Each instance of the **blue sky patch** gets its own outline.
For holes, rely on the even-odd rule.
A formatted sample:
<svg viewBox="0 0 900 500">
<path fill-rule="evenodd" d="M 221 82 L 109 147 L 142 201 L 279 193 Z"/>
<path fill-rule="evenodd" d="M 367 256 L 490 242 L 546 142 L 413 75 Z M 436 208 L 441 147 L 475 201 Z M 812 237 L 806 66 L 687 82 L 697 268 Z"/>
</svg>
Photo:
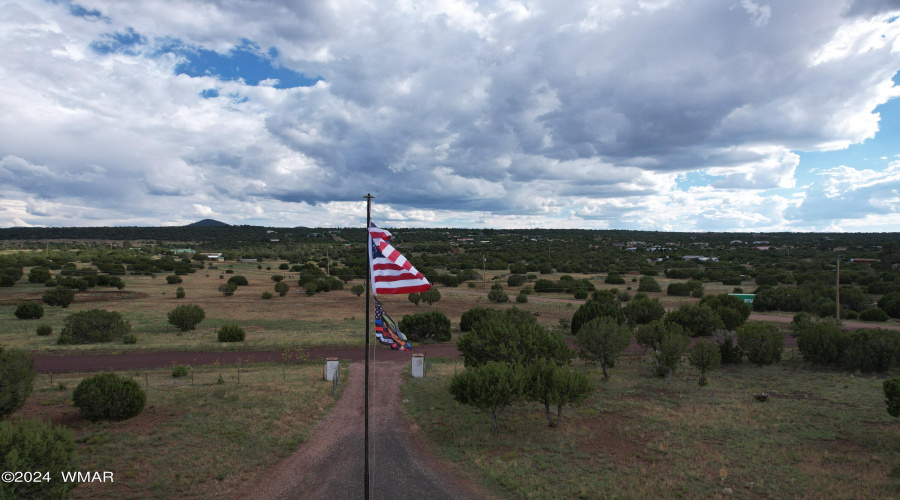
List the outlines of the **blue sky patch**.
<svg viewBox="0 0 900 500">
<path fill-rule="evenodd" d="M 169 48 L 171 52 L 186 59 L 175 68 L 176 74 L 184 74 L 192 77 L 211 76 L 224 80 L 243 80 L 246 84 L 255 86 L 266 80 L 277 80 L 273 87 L 281 89 L 315 85 L 321 78 L 310 78 L 300 73 L 273 64 L 273 58 L 279 53 L 273 48 L 264 53 L 253 43 L 245 40 L 241 45 L 233 49 L 227 54 L 221 54 L 210 50 L 174 45 Z"/>
<path fill-rule="evenodd" d="M 91 45 L 92 50 L 100 54 L 123 53 L 132 55 L 136 55 L 139 51 L 135 48 L 146 43 L 146 38 L 139 34 L 129 27 L 125 31 L 102 35 L 101 40 L 94 41 Z"/>
<path fill-rule="evenodd" d="M 219 96 L 219 91 L 216 89 L 212 88 L 210 89 L 204 89 L 201 93 L 201 97 L 206 98 L 214 98 Z"/>
</svg>

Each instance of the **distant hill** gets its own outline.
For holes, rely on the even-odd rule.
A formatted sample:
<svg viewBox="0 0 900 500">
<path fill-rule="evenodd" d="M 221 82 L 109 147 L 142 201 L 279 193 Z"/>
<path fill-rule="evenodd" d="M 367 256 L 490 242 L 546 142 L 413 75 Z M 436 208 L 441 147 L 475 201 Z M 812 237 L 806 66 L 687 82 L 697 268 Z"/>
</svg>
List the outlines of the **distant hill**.
<svg viewBox="0 0 900 500">
<path fill-rule="evenodd" d="M 210 219 L 204 219 L 197 222 L 189 224 L 184 227 L 228 227 L 231 225 L 216 220 Z"/>
</svg>

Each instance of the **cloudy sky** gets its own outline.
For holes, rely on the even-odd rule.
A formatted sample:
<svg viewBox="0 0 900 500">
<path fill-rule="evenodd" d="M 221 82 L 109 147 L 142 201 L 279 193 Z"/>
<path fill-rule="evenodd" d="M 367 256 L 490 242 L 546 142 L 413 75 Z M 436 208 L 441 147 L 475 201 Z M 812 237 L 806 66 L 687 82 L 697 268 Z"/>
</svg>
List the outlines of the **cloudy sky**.
<svg viewBox="0 0 900 500">
<path fill-rule="evenodd" d="M 230 223 L 275 226 L 345 226 L 365 224 L 364 194 L 374 194 L 373 218 L 383 226 L 614 228 L 685 231 L 900 231 L 900 0 L 598 0 L 592 1 L 468 0 L 0 0 L 0 226 L 180 225 L 208 217 Z"/>
</svg>

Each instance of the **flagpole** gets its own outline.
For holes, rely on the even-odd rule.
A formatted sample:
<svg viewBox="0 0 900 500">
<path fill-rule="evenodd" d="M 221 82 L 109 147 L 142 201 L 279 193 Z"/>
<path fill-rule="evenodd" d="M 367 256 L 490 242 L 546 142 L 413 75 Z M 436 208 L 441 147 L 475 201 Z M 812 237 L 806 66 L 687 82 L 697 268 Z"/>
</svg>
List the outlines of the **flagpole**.
<svg viewBox="0 0 900 500">
<path fill-rule="evenodd" d="M 365 408 L 364 413 L 364 482 L 364 499 L 369 500 L 369 391 L 369 347 L 370 325 L 371 281 L 371 262 L 372 256 L 371 239 L 369 236 L 369 229 L 371 221 L 371 201 L 374 197 L 369 193 L 364 197 L 367 201 L 366 244 L 366 249 L 368 260 L 366 283 L 366 326 L 365 353 L 364 404 Z"/>
</svg>

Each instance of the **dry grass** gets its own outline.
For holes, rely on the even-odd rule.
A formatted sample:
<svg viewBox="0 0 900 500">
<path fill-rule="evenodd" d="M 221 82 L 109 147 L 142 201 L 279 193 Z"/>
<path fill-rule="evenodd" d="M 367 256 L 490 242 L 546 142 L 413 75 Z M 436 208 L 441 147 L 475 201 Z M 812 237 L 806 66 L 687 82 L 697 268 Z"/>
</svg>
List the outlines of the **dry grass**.
<svg viewBox="0 0 900 500">
<path fill-rule="evenodd" d="M 115 483 L 84 483 L 72 491 L 71 499 L 173 498 L 218 498 L 244 486 L 246 482 L 293 451 L 305 440 L 310 429 L 328 410 L 336 399 L 332 392 L 332 383 L 323 381 L 321 364 L 243 366 L 239 375 L 236 366 L 195 368 L 192 378 L 172 379 L 171 369 L 123 373 L 147 388 L 147 404 L 141 415 L 122 422 L 90 422 L 82 418 L 71 402 L 71 392 L 85 374 L 53 375 L 40 375 L 35 383 L 36 388 L 25 407 L 13 415 L 12 419 L 39 418 L 66 425 L 75 434 L 80 458 L 79 471 L 113 471 Z M 349 370 L 346 365 L 342 370 L 341 387 L 345 386 Z M 225 383 L 216 383 L 220 375 Z"/>
<path fill-rule="evenodd" d="M 576 365 L 587 370 L 597 390 L 581 408 L 565 410 L 562 428 L 548 429 L 540 407 L 529 404 L 506 411 L 498 434 L 492 436 L 488 416 L 454 402 L 445 388 L 454 372 L 462 369 L 461 362 L 430 362 L 427 379 L 410 379 L 404 386 L 405 409 L 417 426 L 437 444 L 440 454 L 503 498 L 713 498 L 727 496 L 725 487 L 738 497 L 813 498 L 896 498 L 900 492 L 900 483 L 887 475 L 897 463 L 896 449 L 900 448 L 900 425 L 885 412 L 880 378 L 842 373 L 811 371 L 794 358 L 772 367 L 738 366 L 712 372 L 708 388 L 697 386 L 698 373 L 690 367 L 680 367 L 671 385 L 647 373 L 642 359 L 630 356 L 617 364 L 609 382 L 601 382 L 596 367 Z M 757 402 L 751 395 L 764 389 L 772 394 L 766 403 Z"/>
</svg>

